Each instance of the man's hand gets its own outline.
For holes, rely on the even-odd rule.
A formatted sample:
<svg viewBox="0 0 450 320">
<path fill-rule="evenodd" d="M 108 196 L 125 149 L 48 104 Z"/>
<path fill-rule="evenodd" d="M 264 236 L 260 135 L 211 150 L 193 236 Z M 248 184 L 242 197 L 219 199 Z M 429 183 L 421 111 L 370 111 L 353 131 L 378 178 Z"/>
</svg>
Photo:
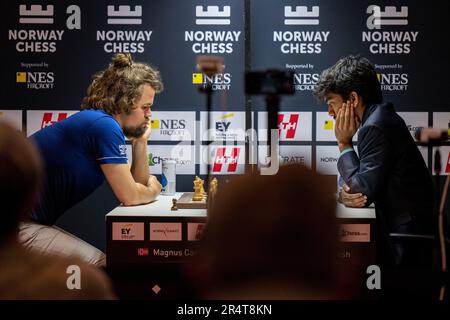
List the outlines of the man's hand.
<svg viewBox="0 0 450 320">
<path fill-rule="evenodd" d="M 354 111 L 354 107 L 351 102 L 347 101 L 339 110 L 336 116 L 335 134 L 338 144 L 340 152 L 341 151 L 347 148 L 352 148 L 352 139 L 356 132 L 358 127 L 357 119 L 356 119 Z"/>
<path fill-rule="evenodd" d="M 339 195 L 339 199 L 342 203 L 348 207 L 352 207 L 357 208 L 364 207 L 367 201 L 367 197 L 361 193 L 350 193 L 350 188 L 345 183 Z"/>
<path fill-rule="evenodd" d="M 152 189 L 155 190 L 156 190 L 160 193 L 162 189 L 162 185 L 160 183 L 154 175 L 150 175 L 148 181 L 147 186 Z"/>
</svg>

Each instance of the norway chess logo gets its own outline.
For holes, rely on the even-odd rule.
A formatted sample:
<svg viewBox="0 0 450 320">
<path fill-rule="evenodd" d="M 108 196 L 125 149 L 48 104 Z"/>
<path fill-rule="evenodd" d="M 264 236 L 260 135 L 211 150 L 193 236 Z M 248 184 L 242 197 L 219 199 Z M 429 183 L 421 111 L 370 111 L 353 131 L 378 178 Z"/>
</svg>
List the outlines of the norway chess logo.
<svg viewBox="0 0 450 320">
<path fill-rule="evenodd" d="M 19 24 L 54 24 L 54 5 L 47 5 L 45 11 L 41 5 L 31 5 L 29 11 L 26 5 L 19 5 Z"/>
<path fill-rule="evenodd" d="M 219 6 L 207 6 L 205 11 L 203 6 L 196 6 L 196 19 L 195 21 L 196 25 L 230 25 L 231 7 L 229 6 L 224 6 L 222 11 L 219 8 Z"/>
<path fill-rule="evenodd" d="M 368 29 L 381 29 L 381 26 L 392 25 L 402 25 L 400 26 L 408 25 L 408 6 L 402 6 L 398 12 L 395 6 L 386 6 L 383 12 L 380 7 L 376 5 L 370 5 L 367 9 L 367 13 L 371 14 L 368 18 L 366 23 Z"/>
<path fill-rule="evenodd" d="M 125 5 L 119 5 L 117 11 L 113 5 L 107 5 L 107 24 L 116 25 L 142 25 L 142 6 L 134 6 L 134 10 L 131 9 L 131 6 Z"/>
<path fill-rule="evenodd" d="M 309 11 L 307 6 L 296 6 L 295 10 L 292 9 L 292 6 L 284 6 L 284 18 L 285 16 L 284 25 L 319 25 L 319 6 L 312 6 L 311 10 Z"/>
<path fill-rule="evenodd" d="M 278 121 L 279 137 L 281 138 L 285 137 L 287 139 L 294 139 L 296 132 L 298 126 L 299 114 L 291 114 L 288 121 L 284 121 L 285 119 L 285 115 L 283 114 L 279 114 L 278 117 Z"/>
<path fill-rule="evenodd" d="M 216 154 L 214 161 L 213 168 L 212 172 L 222 172 L 223 167 L 225 166 L 227 168 L 226 172 L 236 172 L 240 151 L 240 149 L 235 147 L 228 149 L 229 150 L 231 149 L 231 153 L 227 155 L 227 148 L 223 147 L 217 149 Z"/>
<path fill-rule="evenodd" d="M 49 126 L 57 122 L 58 122 L 67 118 L 68 113 L 57 113 L 55 118 L 53 112 L 45 112 L 42 119 L 41 125 L 41 129 Z"/>
</svg>

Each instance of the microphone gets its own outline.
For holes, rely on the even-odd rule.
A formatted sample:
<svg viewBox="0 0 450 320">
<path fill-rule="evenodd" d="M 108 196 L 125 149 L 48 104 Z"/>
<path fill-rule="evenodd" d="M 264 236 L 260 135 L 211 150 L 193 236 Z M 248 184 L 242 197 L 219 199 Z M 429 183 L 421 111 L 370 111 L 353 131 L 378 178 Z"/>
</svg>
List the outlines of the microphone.
<svg viewBox="0 0 450 320">
<path fill-rule="evenodd" d="M 434 145 L 439 145 L 448 140 L 449 137 L 448 130 L 446 129 L 426 128 L 420 127 L 422 128 L 419 128 L 415 131 L 414 136 L 416 139 L 419 145 L 425 145 L 423 146 Z"/>
</svg>

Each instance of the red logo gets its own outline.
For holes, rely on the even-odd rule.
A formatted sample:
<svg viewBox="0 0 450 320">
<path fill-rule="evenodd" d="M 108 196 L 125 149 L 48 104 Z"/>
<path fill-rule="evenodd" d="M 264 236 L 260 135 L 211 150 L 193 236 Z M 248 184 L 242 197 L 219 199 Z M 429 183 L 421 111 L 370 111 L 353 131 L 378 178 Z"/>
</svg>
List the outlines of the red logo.
<svg viewBox="0 0 450 320">
<path fill-rule="evenodd" d="M 284 114 L 278 114 L 278 121 L 279 135 L 280 137 L 282 132 L 286 132 L 286 139 L 293 139 L 298 125 L 299 114 L 291 114 L 289 118 L 289 121 L 285 122 L 283 122 L 284 118 Z"/>
<path fill-rule="evenodd" d="M 448 158 L 446 167 L 446 171 L 444 172 L 449 173 L 450 173 L 450 153 L 449 151 Z"/>
<path fill-rule="evenodd" d="M 148 256 L 149 254 L 149 249 L 147 248 L 138 248 L 137 251 L 138 256 Z"/>
<path fill-rule="evenodd" d="M 53 112 L 45 112 L 43 116 L 43 117 L 41 125 L 41 129 L 51 125 L 55 123 L 56 122 L 63 120 L 67 118 L 67 113 L 58 113 L 57 115 L 57 119 L 55 120 L 53 120 Z"/>
<path fill-rule="evenodd" d="M 228 166 L 227 172 L 235 172 L 237 168 L 240 149 L 235 147 L 230 149 L 232 149 L 231 155 L 225 155 L 227 148 L 223 147 L 217 149 L 212 172 L 222 172 L 222 168 L 223 164 Z"/>
</svg>

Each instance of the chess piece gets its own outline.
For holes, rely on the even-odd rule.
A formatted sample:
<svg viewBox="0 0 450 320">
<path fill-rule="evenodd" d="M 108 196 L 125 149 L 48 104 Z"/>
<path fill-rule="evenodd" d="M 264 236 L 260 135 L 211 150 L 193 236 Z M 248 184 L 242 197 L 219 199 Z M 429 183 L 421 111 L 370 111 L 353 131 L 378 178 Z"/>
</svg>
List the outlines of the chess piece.
<svg viewBox="0 0 450 320">
<path fill-rule="evenodd" d="M 173 206 L 172 204 L 171 210 L 174 211 L 178 210 L 177 205 L 177 200 L 178 199 L 174 198 L 172 200 Z"/>
<path fill-rule="evenodd" d="M 209 189 L 209 193 L 211 194 L 215 194 L 217 192 L 218 182 L 217 178 L 214 177 L 211 181 L 210 184 Z"/>
<path fill-rule="evenodd" d="M 193 183 L 194 183 L 194 192 L 192 200 L 195 201 L 201 201 L 204 199 L 204 195 L 203 180 L 202 180 L 197 176 L 196 176 Z"/>
</svg>

